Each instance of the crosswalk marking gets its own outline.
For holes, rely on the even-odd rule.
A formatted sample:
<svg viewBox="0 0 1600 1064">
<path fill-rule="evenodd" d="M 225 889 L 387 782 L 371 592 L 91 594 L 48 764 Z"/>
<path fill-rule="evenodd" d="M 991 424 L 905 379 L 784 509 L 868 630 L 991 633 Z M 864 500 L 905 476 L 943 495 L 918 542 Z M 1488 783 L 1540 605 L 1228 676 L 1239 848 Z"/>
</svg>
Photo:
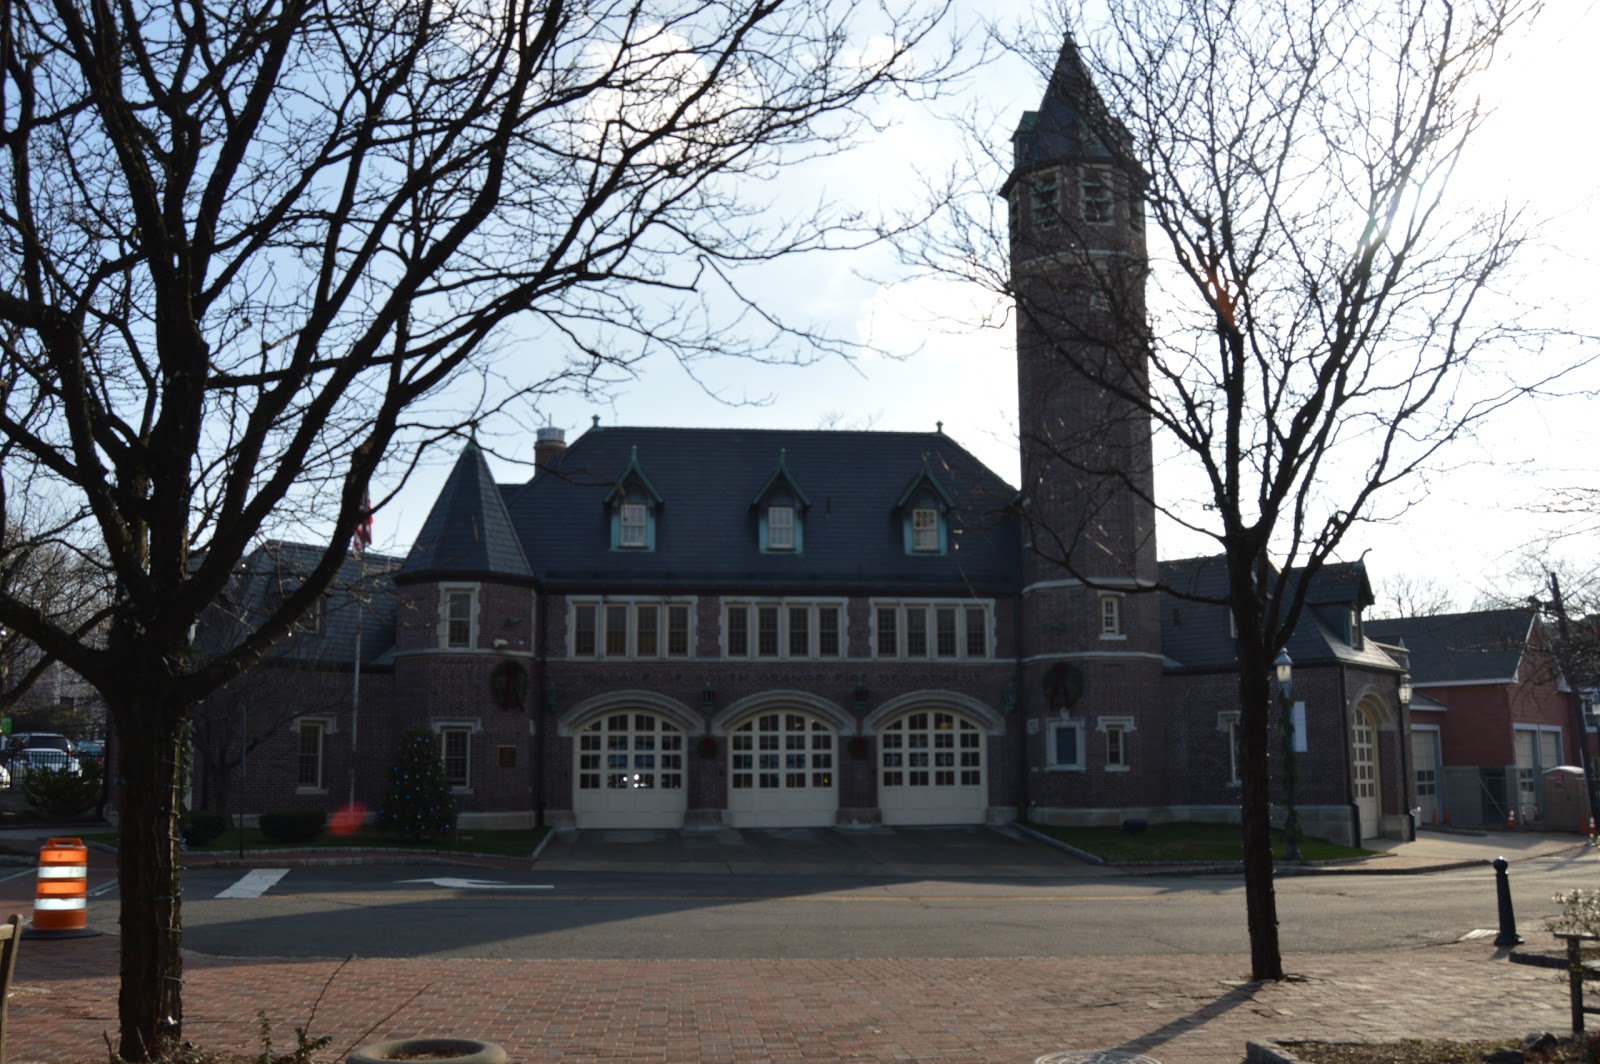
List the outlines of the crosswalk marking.
<svg viewBox="0 0 1600 1064">
<path fill-rule="evenodd" d="M 286 875 L 289 869 L 281 868 L 278 869 L 254 869 L 216 896 L 219 899 L 246 899 L 259 897 Z"/>
</svg>

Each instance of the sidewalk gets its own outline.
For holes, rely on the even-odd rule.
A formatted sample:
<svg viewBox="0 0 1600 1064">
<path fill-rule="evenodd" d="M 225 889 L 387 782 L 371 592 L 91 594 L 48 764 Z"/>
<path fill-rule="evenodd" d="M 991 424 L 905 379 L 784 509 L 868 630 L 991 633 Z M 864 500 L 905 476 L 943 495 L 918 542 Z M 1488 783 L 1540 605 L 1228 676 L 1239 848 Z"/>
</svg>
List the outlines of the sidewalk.
<svg viewBox="0 0 1600 1064">
<path fill-rule="evenodd" d="M 391 1037 L 449 1033 L 503 1044 L 513 1062 L 566 1061 L 578 1064 L 649 1060 L 672 1064 L 791 1064 L 858 1061 L 939 1064 L 1027 1064 L 1043 1054 L 1067 1050 L 1115 1049 L 1148 1054 L 1163 1064 L 1239 1064 L 1250 1038 L 1500 1038 L 1567 1029 L 1567 1005 L 1562 973 L 1510 964 L 1485 941 L 1397 953 L 1285 957 L 1295 979 L 1281 983 L 1247 984 L 1243 956 L 1093 959 L 629 961 L 375 960 L 292 962 L 187 957 L 185 1037 L 209 1049 L 259 1053 L 257 1010 L 271 1019 L 274 1049 L 292 1048 L 295 1025 L 335 1039 L 322 1059 L 339 1060 L 355 1046 Z M 106 1058 L 102 1035 L 116 1036 L 116 938 L 26 943 L 11 1008 L 11 1064 L 94 1064 Z"/>
<path fill-rule="evenodd" d="M 334 1040 L 319 1059 L 340 1060 L 355 1046 L 391 1037 L 449 1033 L 499 1042 L 514 1062 L 776 1064 L 919 1061 L 925 1064 L 1026 1064 L 1049 1052 L 1100 1050 L 1144 1053 L 1163 1064 L 1239 1064 L 1249 1039 L 1503 1038 L 1568 1027 L 1564 974 L 1509 962 L 1483 937 L 1442 947 L 1386 953 L 1285 956 L 1290 982 L 1251 984 L 1245 955 L 1168 957 L 682 961 L 518 961 L 461 959 L 281 961 L 186 955 L 185 1038 L 211 1050 L 260 1055 L 258 1011 L 269 1017 L 275 1052 L 293 1048 L 296 1025 Z M 24 943 L 10 1010 L 7 1055 L 12 1064 L 96 1064 L 106 1059 L 105 1037 L 116 1038 L 117 936 Z M 1492 860 L 1597 860 L 1572 837 L 1521 833 L 1449 835 L 1430 833 L 1342 871 L 1413 873 Z M 670 857 L 673 845 L 646 838 L 622 846 L 661 845 Z"/>
</svg>

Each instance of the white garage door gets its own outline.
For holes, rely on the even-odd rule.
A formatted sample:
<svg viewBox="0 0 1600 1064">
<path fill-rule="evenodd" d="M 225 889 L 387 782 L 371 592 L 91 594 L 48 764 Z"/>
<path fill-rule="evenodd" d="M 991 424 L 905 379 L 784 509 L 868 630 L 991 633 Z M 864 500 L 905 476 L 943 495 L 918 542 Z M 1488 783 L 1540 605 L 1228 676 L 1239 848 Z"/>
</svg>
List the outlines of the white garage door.
<svg viewBox="0 0 1600 1064">
<path fill-rule="evenodd" d="M 836 737 L 834 729 L 823 721 L 804 712 L 785 711 L 760 714 L 729 732 L 729 815 L 733 827 L 814 827 L 834 825 L 838 806 L 837 780 L 835 771 Z"/>
<path fill-rule="evenodd" d="M 879 736 L 879 804 L 883 823 L 901 825 L 928 824 L 980 824 L 985 821 L 988 803 L 984 764 L 984 734 L 981 727 L 950 711 L 929 710 L 909 712 L 881 730 Z"/>
<path fill-rule="evenodd" d="M 647 712 L 619 712 L 605 715 L 577 731 L 574 804 L 575 819 L 578 828 L 682 828 L 687 804 L 684 770 L 685 733 L 669 720 Z"/>
</svg>

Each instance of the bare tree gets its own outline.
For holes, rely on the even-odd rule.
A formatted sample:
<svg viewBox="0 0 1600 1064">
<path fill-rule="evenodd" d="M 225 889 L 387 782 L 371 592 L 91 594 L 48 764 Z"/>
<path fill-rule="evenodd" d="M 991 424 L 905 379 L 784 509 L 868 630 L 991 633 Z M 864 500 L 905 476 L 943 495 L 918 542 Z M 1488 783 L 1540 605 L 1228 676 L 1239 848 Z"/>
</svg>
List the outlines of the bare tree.
<svg viewBox="0 0 1600 1064">
<path fill-rule="evenodd" d="M 1439 615 L 1454 612 L 1457 608 L 1453 592 L 1436 579 L 1403 572 L 1382 580 L 1376 594 L 1375 616 L 1386 618 L 1402 618 Z"/>
<path fill-rule="evenodd" d="M 1011 43 L 1070 104 L 1052 129 L 1020 127 L 1015 156 L 987 168 L 1008 170 L 1009 225 L 993 204 L 957 196 L 951 223 L 911 250 L 920 264 L 981 282 L 1015 304 L 1021 340 L 1047 352 L 1051 367 L 1021 384 L 1024 408 L 1051 387 L 1071 392 L 1074 418 L 1022 417 L 1025 508 L 1033 549 L 1091 585 L 1109 578 L 1106 559 L 1121 559 L 1120 587 L 1193 593 L 1152 584 L 1153 549 L 1128 511 L 1144 507 L 1214 541 L 1227 566 L 1229 604 L 1237 626 L 1247 912 L 1254 978 L 1282 978 L 1269 829 L 1270 674 L 1317 574 L 1361 522 L 1404 514 L 1383 492 L 1434 462 L 1453 439 L 1560 374 L 1541 356 L 1543 335 L 1514 312 L 1507 272 L 1523 239 L 1515 209 L 1475 207 L 1456 196 L 1449 180 L 1482 117 L 1472 87 L 1504 36 L 1529 18 L 1536 5 L 1522 0 L 1206 4 L 1169 0 L 1109 0 L 1103 15 L 1073 1 L 1047 33 Z M 1150 429 L 1172 475 L 1166 499 L 1154 497 Z M 1057 138 L 1049 171 L 1026 169 L 1034 137 Z M 1066 528 L 1036 518 L 1064 511 L 1051 495 L 1077 496 Z M 1029 453 L 1055 472 L 1030 482 Z M 1134 237 L 1105 236 L 1129 221 Z"/>
<path fill-rule="evenodd" d="M 6 7 L 0 41 L 0 111 L 6 162 L 0 199 L 0 527 L 25 493 L 46 492 L 64 514 L 57 537 L 102 560 L 114 597 L 84 622 L 105 627 L 99 644 L 30 599 L 0 587 L 0 621 L 105 693 L 126 780 L 119 785 L 122 973 L 119 1054 L 143 1061 L 180 1036 L 182 1019 L 177 810 L 184 724 L 203 697 L 259 660 L 319 598 L 338 568 L 380 465 L 413 463 L 425 444 L 476 423 L 515 396 L 616 378 L 643 355 L 780 357 L 826 338 L 798 333 L 741 295 L 740 269 L 792 253 L 855 246 L 878 235 L 869 223 L 822 200 L 797 217 L 778 217 L 764 202 L 778 170 L 851 144 L 880 92 L 918 92 L 941 72 L 911 58 L 941 17 L 840 0 L 603 0 L 597 4 L 230 0 L 21 0 Z M 265 527 L 324 519 L 328 544 L 301 584 L 233 645 L 197 652 L 189 633 Z M 513 323 L 552 353 L 493 360 Z"/>
</svg>

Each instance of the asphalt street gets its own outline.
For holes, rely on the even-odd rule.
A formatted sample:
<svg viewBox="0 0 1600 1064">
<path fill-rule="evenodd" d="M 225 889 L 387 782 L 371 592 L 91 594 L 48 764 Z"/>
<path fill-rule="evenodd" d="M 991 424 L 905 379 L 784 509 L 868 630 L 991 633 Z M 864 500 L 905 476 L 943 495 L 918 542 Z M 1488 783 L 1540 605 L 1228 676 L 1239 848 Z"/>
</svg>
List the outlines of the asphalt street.
<svg viewBox="0 0 1600 1064">
<path fill-rule="evenodd" d="M 290 867 L 257 897 L 225 897 L 248 872 L 239 868 L 194 869 L 185 876 L 185 945 L 206 954 L 243 957 L 416 956 L 513 959 L 700 959 L 864 957 L 1126 956 L 1232 952 L 1245 940 L 1243 891 L 1235 875 L 1062 876 L 1052 879 L 978 879 L 792 875 L 566 872 L 536 869 L 453 869 L 424 865 Z M 1495 927 L 1497 915 L 1493 874 L 1484 868 L 1418 876 L 1331 876 L 1282 879 L 1276 888 L 1285 950 L 1332 953 L 1418 947 L 1453 942 L 1474 929 Z M 1570 862 L 1525 862 L 1516 869 L 1514 892 L 1524 924 L 1554 911 L 1552 892 L 1592 881 L 1600 863 L 1575 869 Z"/>
</svg>

